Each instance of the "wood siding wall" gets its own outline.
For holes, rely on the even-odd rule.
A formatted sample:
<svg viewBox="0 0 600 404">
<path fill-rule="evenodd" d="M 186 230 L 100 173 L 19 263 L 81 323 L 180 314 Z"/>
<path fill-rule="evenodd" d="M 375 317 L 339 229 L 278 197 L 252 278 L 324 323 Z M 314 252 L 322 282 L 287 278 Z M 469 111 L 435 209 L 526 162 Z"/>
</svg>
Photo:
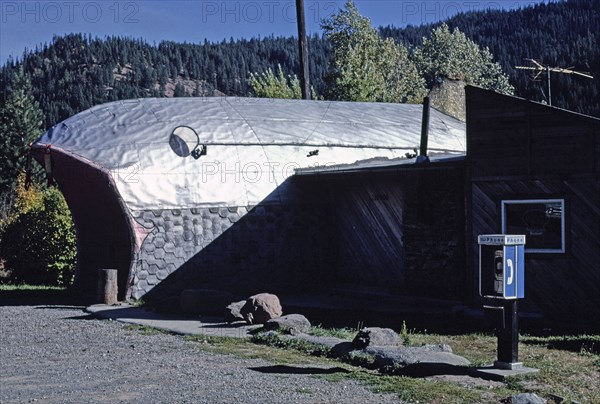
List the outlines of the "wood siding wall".
<svg viewBox="0 0 600 404">
<path fill-rule="evenodd" d="M 501 201 L 513 199 L 542 199 L 559 198 L 565 200 L 566 253 L 562 254 L 526 253 L 526 296 L 521 306 L 524 310 L 542 313 L 549 320 L 597 324 L 600 320 L 600 120 L 475 88 L 467 87 L 467 119 L 469 190 L 470 198 L 468 202 L 470 235 L 467 246 L 471 269 L 473 290 L 476 290 L 478 259 L 477 234 L 501 233 Z"/>
<path fill-rule="evenodd" d="M 390 293 L 426 298 L 459 300 L 465 297 L 464 281 L 466 277 L 464 243 L 465 228 L 464 185 L 464 165 L 462 161 L 455 164 L 444 166 L 432 165 L 426 168 L 414 166 L 392 172 L 381 170 L 368 173 L 349 173 L 326 176 L 327 187 L 336 216 L 336 244 L 334 272 L 337 283 L 377 288 Z"/>
</svg>

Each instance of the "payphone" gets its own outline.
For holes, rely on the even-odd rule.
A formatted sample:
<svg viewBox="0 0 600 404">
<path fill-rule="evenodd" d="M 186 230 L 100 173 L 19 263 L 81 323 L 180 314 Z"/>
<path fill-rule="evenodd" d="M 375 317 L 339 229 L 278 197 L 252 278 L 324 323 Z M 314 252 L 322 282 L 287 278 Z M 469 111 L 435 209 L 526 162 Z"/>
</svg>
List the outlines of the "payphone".
<svg viewBox="0 0 600 404">
<path fill-rule="evenodd" d="M 513 299 L 524 298 L 524 257 L 525 235 L 481 235 L 478 237 L 479 251 L 479 292 L 482 297 L 500 299 Z"/>
<path fill-rule="evenodd" d="M 494 364 L 496 368 L 513 370 L 522 368 L 522 363 L 518 361 L 518 324 L 517 299 L 524 298 L 524 257 L 525 235 L 513 235 L 496 234 L 478 236 L 479 252 L 479 292 L 482 297 L 492 299 L 493 304 L 484 306 L 484 311 L 495 327 L 498 338 L 498 359 Z"/>
</svg>

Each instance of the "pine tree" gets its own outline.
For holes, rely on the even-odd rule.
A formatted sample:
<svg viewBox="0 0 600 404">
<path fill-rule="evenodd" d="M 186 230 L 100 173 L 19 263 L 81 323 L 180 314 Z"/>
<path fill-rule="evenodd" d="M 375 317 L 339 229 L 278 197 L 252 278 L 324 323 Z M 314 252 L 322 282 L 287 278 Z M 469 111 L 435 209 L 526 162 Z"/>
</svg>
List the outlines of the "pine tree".
<svg viewBox="0 0 600 404">
<path fill-rule="evenodd" d="M 32 89 L 30 79 L 20 70 L 13 76 L 5 103 L 0 106 L 0 195 L 9 196 L 14 190 L 19 172 L 24 169 L 26 156 L 29 143 L 35 140 L 42 132 L 43 115 L 38 103 L 32 96 Z"/>
<path fill-rule="evenodd" d="M 257 74 L 251 73 L 249 81 L 255 96 L 262 98 L 301 99 L 301 89 L 299 80 L 296 75 L 286 77 L 284 74 L 280 65 L 278 65 L 278 72 L 277 77 L 270 67 L 265 73 Z"/>
<path fill-rule="evenodd" d="M 185 97 L 187 96 L 184 85 L 181 83 L 177 83 L 174 89 L 174 92 L 173 97 Z"/>
</svg>

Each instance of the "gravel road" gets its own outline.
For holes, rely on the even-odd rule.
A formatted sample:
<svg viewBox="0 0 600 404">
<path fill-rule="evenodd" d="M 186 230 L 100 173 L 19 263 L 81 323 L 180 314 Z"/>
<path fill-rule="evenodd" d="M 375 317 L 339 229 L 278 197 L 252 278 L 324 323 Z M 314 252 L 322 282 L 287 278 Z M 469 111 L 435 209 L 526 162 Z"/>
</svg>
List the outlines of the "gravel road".
<svg viewBox="0 0 600 404">
<path fill-rule="evenodd" d="M 199 350 L 181 336 L 163 334 L 145 335 L 139 331 L 128 329 L 121 323 L 90 318 L 79 306 L 0 306 L 0 403 L 47 402 L 75 403 L 98 402 L 134 402 L 265 403 L 377 403 L 398 402 L 394 396 L 376 394 L 356 382 L 346 381 L 335 383 L 316 378 L 309 373 L 319 373 L 320 369 L 312 368 L 297 373 L 286 368 L 268 368 L 274 365 L 259 359 L 244 359 L 234 356 L 209 353 Z M 260 369 L 276 371 L 266 373 Z"/>
</svg>

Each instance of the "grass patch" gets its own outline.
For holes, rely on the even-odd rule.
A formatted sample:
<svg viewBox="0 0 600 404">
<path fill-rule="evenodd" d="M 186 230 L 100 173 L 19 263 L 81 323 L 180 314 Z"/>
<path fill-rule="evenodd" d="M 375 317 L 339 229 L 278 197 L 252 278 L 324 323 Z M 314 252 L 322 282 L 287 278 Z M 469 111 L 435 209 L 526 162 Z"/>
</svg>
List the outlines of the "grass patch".
<svg viewBox="0 0 600 404">
<path fill-rule="evenodd" d="M 502 398 L 510 396 L 513 392 L 505 388 L 466 388 L 455 383 L 422 379 L 400 376 L 382 375 L 376 372 L 362 369 L 356 369 L 348 373 L 338 373 L 330 375 L 323 375 L 317 376 L 331 382 L 338 382 L 348 380 L 355 380 L 367 386 L 374 392 L 392 394 L 396 395 L 399 399 L 410 402 L 443 403 L 492 402 L 499 402 Z"/>
<path fill-rule="evenodd" d="M 130 305 L 134 307 L 142 307 L 146 305 L 146 302 L 142 299 L 131 299 L 129 302 Z"/>
<path fill-rule="evenodd" d="M 312 375 L 331 382 L 358 381 L 377 393 L 392 393 L 402 400 L 412 402 L 455 403 L 473 402 L 494 403 L 523 392 L 531 392 L 547 399 L 560 396 L 565 401 L 600 402 L 600 357 L 596 349 L 600 336 L 592 335 L 579 336 L 539 337 L 521 336 L 519 356 L 526 366 L 538 368 L 541 372 L 522 378 L 512 378 L 501 384 L 484 382 L 472 383 L 457 382 L 444 378 L 424 379 L 393 375 L 384 375 L 376 371 L 342 362 L 329 356 L 330 349 L 323 346 L 277 334 L 257 334 L 244 339 L 215 336 L 186 336 L 196 349 L 222 354 L 227 354 L 250 359 L 259 358 L 277 365 L 314 365 L 327 368 L 340 368 L 346 371 Z M 434 344 L 449 344 L 456 354 L 466 357 L 474 366 L 491 364 L 496 358 L 496 336 L 478 333 L 461 335 L 426 334 L 410 331 L 411 345 Z M 355 331 L 344 329 L 329 330 L 321 327 L 313 327 L 312 334 L 322 336 L 335 336 L 339 338 L 350 339 L 346 333 Z M 128 326 L 147 334 L 148 327 Z"/>
<path fill-rule="evenodd" d="M 201 343 L 205 344 L 209 344 L 236 345 L 240 343 L 245 342 L 249 339 L 245 338 L 237 338 L 222 336 L 198 335 L 188 335 L 184 337 L 189 341 Z"/>
<path fill-rule="evenodd" d="M 581 354 L 593 354 L 600 355 L 600 335 L 587 335 L 565 336 L 552 336 L 546 337 L 528 336 L 521 336 L 521 342 L 528 344 L 545 346 L 549 349 L 567 350 Z"/>
<path fill-rule="evenodd" d="M 134 332 L 138 332 L 144 335 L 152 335 L 165 334 L 169 334 L 169 332 L 156 328 L 148 326 L 141 325 L 135 324 L 129 324 L 124 326 L 125 330 Z"/>
<path fill-rule="evenodd" d="M 25 306 L 52 305 L 62 305 L 81 306 L 89 303 L 89 296 L 85 296 L 77 294 L 71 289 L 65 287 L 55 286 L 36 285 L 24 284 L 0 284 L 0 305 L 6 305 L 10 306 L 14 305 Z"/>
<path fill-rule="evenodd" d="M 600 402 L 600 367 L 600 357 L 596 348 L 600 342 L 600 335 L 568 336 L 534 337 L 525 335 L 520 337 L 519 352 L 519 358 L 526 366 L 541 369 L 538 373 L 519 379 L 509 379 L 505 384 L 509 390 L 521 392 L 532 392 L 544 397 L 550 397 L 554 395 L 562 397 L 567 401 L 592 402 Z M 429 335 L 414 333 L 410 336 L 415 343 L 444 343 L 451 346 L 454 353 L 466 357 L 476 366 L 490 365 L 495 359 L 497 338 L 493 335 L 479 334 L 472 334 L 453 336 L 438 335 L 434 334 Z"/>
<path fill-rule="evenodd" d="M 304 351 L 293 349 L 287 349 L 288 347 L 278 347 L 257 342 L 254 337 L 248 338 L 217 337 L 198 335 L 184 337 L 197 349 L 214 353 L 232 355 L 248 359 L 262 359 L 275 364 L 318 364 L 322 365 L 335 364 L 340 367 L 339 363 L 328 358 L 308 355 Z"/>
<path fill-rule="evenodd" d="M 278 334 L 268 333 L 270 334 L 257 334 L 251 337 L 251 342 L 258 344 L 267 345 L 272 347 L 284 349 L 292 349 L 301 353 L 310 355 L 327 357 L 330 353 L 330 348 L 322 345 L 309 342 L 304 340 L 291 338 Z"/>
<path fill-rule="evenodd" d="M 311 389 L 303 387 L 299 388 L 298 389 L 297 387 L 296 392 L 303 394 L 313 395 L 313 391 Z"/>
<path fill-rule="evenodd" d="M 348 340 L 353 340 L 357 333 L 357 329 L 345 328 L 325 328 L 320 325 L 312 326 L 309 331 L 308 334 L 315 336 L 322 337 L 333 337 Z"/>
</svg>

